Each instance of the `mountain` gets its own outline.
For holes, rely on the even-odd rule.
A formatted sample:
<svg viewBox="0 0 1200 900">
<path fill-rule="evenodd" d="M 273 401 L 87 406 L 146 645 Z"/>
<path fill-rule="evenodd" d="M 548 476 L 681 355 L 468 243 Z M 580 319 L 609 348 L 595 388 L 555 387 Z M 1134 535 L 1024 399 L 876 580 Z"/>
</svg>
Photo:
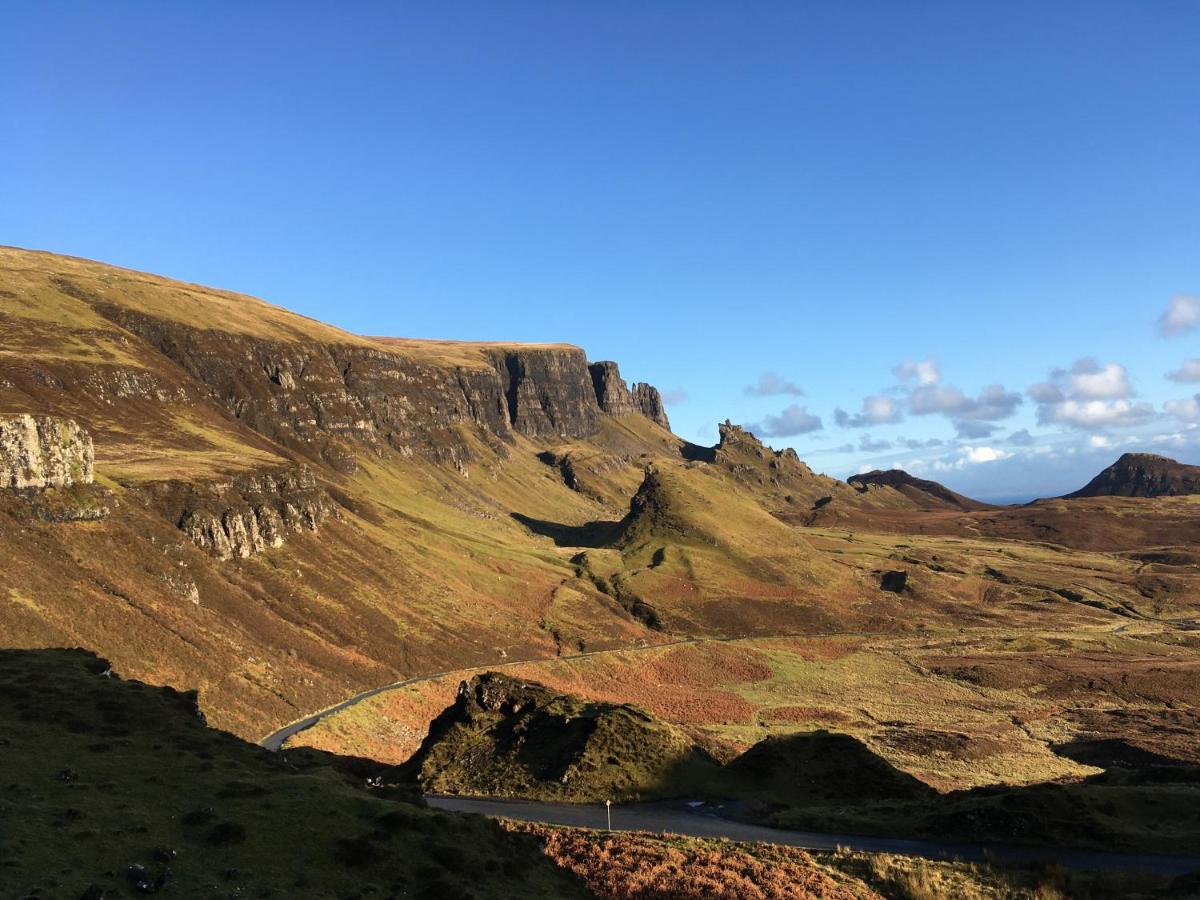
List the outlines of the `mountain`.
<svg viewBox="0 0 1200 900">
<path fill-rule="evenodd" d="M 848 631 L 894 633 L 1037 618 L 1039 622 L 1107 621 L 1117 608 L 1190 616 L 1191 570 L 1136 573 L 1115 562 L 1100 605 L 1038 606 L 1050 590 L 1086 596 L 1099 570 L 1094 561 L 1063 554 L 1050 569 L 975 545 L 966 554 L 961 537 L 1076 542 L 1115 552 L 1185 544 L 1191 509 L 1147 507 L 1114 529 L 1110 512 L 1042 507 L 1018 522 L 929 485 L 851 484 L 815 472 L 790 449 L 775 450 L 727 420 L 714 447 L 698 447 L 672 435 L 659 392 L 641 381 L 630 385 L 613 361 L 589 361 L 584 349 L 562 344 L 471 343 L 358 336 L 244 295 L 54 254 L 0 247 L 0 619 L 0 646 L 33 648 L 80 646 L 98 652 L 128 677 L 194 691 L 213 725 L 253 740 L 360 692 L 420 674 L 713 637 Z M 1001 592 L 991 568 L 1009 578 Z"/>
<path fill-rule="evenodd" d="M 1100 473 L 1082 488 L 1064 496 L 1072 498 L 1112 496 L 1125 497 L 1152 497 L 1200 494 L 1200 467 L 1180 463 L 1167 457 L 1144 453 L 1126 453 Z"/>
<path fill-rule="evenodd" d="M 902 470 L 878 470 L 854 475 L 847 479 L 849 484 L 864 492 L 871 486 L 886 486 L 897 490 L 923 508 L 950 508 L 962 510 L 980 510 L 994 508 L 988 504 L 968 498 L 949 489 L 935 481 L 917 478 Z"/>
</svg>

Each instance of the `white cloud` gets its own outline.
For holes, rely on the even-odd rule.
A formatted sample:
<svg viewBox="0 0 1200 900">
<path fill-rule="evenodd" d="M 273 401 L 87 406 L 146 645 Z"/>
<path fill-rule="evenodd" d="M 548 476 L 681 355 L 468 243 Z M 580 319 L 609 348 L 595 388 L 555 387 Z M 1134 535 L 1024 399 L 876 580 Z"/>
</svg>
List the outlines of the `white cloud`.
<svg viewBox="0 0 1200 900">
<path fill-rule="evenodd" d="M 920 386 L 934 385 L 938 384 L 941 378 L 939 368 L 935 360 L 928 359 L 920 362 L 908 360 L 894 367 L 893 372 L 897 377 L 904 381 L 916 380 Z"/>
<path fill-rule="evenodd" d="M 1162 336 L 1171 337 L 1193 330 L 1200 325 L 1200 297 L 1181 295 L 1173 297 L 1167 310 L 1160 316 L 1158 324 L 1159 331 Z"/>
<path fill-rule="evenodd" d="M 687 391 L 682 388 L 674 388 L 663 392 L 660 397 L 665 405 L 676 405 L 685 403 L 689 396 Z"/>
<path fill-rule="evenodd" d="M 1029 395 L 1038 405 L 1037 416 L 1039 424 L 1059 424 L 1087 430 L 1135 425 L 1154 418 L 1153 408 L 1146 402 L 1133 403 L 1129 399 L 1135 395 L 1125 367 L 1115 363 L 1101 364 L 1088 356 L 1077 361 L 1068 369 L 1053 369 L 1048 381 L 1033 385 L 1028 390 Z"/>
<path fill-rule="evenodd" d="M 745 387 L 746 395 L 762 397 L 782 395 L 801 396 L 805 393 L 802 388 L 773 372 L 765 372 L 760 375 L 757 384 Z"/>
<path fill-rule="evenodd" d="M 1012 453 L 987 446 L 965 447 L 964 456 L 965 461 L 970 464 L 976 464 L 992 462 L 1008 458 Z"/>
<path fill-rule="evenodd" d="M 1200 382 L 1200 359 L 1193 358 L 1185 361 L 1180 369 L 1167 373 L 1166 378 L 1173 381 L 1181 383 L 1187 383 Z"/>
<path fill-rule="evenodd" d="M 1094 400 L 1088 401 L 1066 400 L 1059 403 L 1045 405 L 1039 408 L 1038 419 L 1040 424 L 1060 424 L 1087 430 L 1111 427 L 1126 427 L 1144 423 L 1154 418 L 1154 411 L 1150 404 L 1144 402 L 1134 403 L 1128 400 Z"/>
<path fill-rule="evenodd" d="M 750 428 L 754 433 L 767 437 L 784 437 L 807 433 L 820 430 L 823 426 L 820 417 L 809 413 L 805 407 L 793 404 L 787 407 L 778 415 L 769 415 L 760 423 Z"/>
<path fill-rule="evenodd" d="M 1169 400 L 1164 404 L 1164 408 L 1167 413 L 1185 422 L 1200 422 L 1200 393 L 1191 398 L 1176 400 Z"/>
<path fill-rule="evenodd" d="M 835 420 L 840 427 L 868 427 L 874 425 L 892 424 L 901 421 L 903 417 L 900 405 L 895 399 L 884 395 L 871 395 L 863 399 L 861 412 L 853 416 L 840 409 L 835 410 Z"/>
<path fill-rule="evenodd" d="M 1095 449 L 1103 449 L 1111 446 L 1111 441 L 1107 436 L 1101 435 L 1091 435 L 1088 439 L 1089 446 Z"/>
<path fill-rule="evenodd" d="M 943 414 L 954 420 L 957 428 L 964 421 L 978 422 L 993 421 L 1010 417 L 1015 413 L 1022 400 L 1020 393 L 1009 392 L 999 385 L 988 386 L 978 397 L 971 398 L 955 387 L 931 386 L 917 387 L 910 395 L 909 402 L 913 415 Z"/>
<path fill-rule="evenodd" d="M 1069 396 L 1075 399 L 1125 399 L 1133 395 L 1133 391 L 1128 379 L 1128 372 L 1123 366 L 1113 363 L 1101 366 L 1093 359 L 1087 358 L 1075 363 L 1069 376 Z"/>
</svg>

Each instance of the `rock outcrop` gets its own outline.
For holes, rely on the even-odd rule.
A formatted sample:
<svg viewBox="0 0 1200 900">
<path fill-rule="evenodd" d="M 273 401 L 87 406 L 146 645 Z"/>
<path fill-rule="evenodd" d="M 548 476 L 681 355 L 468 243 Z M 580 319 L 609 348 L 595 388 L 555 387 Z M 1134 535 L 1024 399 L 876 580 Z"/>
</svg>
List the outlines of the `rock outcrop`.
<svg viewBox="0 0 1200 900">
<path fill-rule="evenodd" d="M 316 532 L 328 516 L 337 514 L 336 506 L 306 466 L 291 469 L 237 476 L 229 482 L 195 484 L 165 483 L 148 488 L 182 530 L 195 544 L 222 559 L 245 558 L 282 545 L 289 533 L 305 530 Z"/>
<path fill-rule="evenodd" d="M 664 428 L 670 431 L 670 425 L 660 393 L 654 386 L 640 382 L 634 384 L 631 391 L 635 409 Z"/>
<path fill-rule="evenodd" d="M 45 416 L 22 415 L 0 417 L 0 488 L 60 488 L 78 484 L 90 484 L 93 479 L 94 450 L 91 437 L 74 420 Z"/>
<path fill-rule="evenodd" d="M 1110 466 L 1106 468 L 1081 489 L 1065 496 L 1075 498 L 1106 496 L 1145 497 L 1184 495 L 1200 493 L 1200 466 L 1187 465 L 1163 456 L 1143 453 L 1126 453 Z"/>
<path fill-rule="evenodd" d="M 601 410 L 611 415 L 628 415 L 640 410 L 635 406 L 632 393 L 621 376 L 617 363 L 610 361 L 602 361 L 589 364 L 589 369 L 597 400 Z"/>
</svg>

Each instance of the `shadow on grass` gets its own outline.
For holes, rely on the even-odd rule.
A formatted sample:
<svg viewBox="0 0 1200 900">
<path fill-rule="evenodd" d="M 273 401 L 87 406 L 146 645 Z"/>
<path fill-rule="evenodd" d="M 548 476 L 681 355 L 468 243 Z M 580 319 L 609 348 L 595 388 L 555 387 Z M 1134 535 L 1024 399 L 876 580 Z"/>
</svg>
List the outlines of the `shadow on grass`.
<svg viewBox="0 0 1200 900">
<path fill-rule="evenodd" d="M 599 548 L 610 546 L 620 534 L 622 521 L 593 521 L 577 527 L 535 518 L 514 512 L 511 517 L 536 534 L 551 538 L 558 547 Z"/>
</svg>

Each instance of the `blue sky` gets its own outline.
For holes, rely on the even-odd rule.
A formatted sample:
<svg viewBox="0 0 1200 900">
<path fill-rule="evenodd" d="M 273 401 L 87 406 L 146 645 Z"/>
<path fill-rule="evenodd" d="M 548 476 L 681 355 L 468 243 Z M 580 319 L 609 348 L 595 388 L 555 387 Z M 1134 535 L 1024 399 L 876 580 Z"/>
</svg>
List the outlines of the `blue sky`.
<svg viewBox="0 0 1200 900">
<path fill-rule="evenodd" d="M 254 294 L 360 333 L 573 342 L 666 390 L 678 434 L 710 443 L 722 418 L 754 425 L 835 476 L 896 463 L 981 497 L 1022 497 L 1071 489 L 1125 448 L 1155 449 L 1198 463 L 1200 367 L 1200 331 L 1189 326 L 1190 299 L 1200 295 L 1200 3 L 1190 2 L 824 3 L 546 2 L 355 4 L 29 4 L 6 11 L 11 41 L 0 61 L 0 243 L 66 252 Z M 1163 337 L 1158 321 L 1173 302 L 1183 323 Z"/>
</svg>

